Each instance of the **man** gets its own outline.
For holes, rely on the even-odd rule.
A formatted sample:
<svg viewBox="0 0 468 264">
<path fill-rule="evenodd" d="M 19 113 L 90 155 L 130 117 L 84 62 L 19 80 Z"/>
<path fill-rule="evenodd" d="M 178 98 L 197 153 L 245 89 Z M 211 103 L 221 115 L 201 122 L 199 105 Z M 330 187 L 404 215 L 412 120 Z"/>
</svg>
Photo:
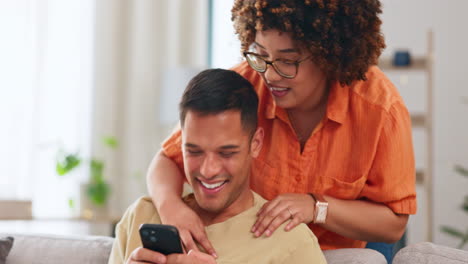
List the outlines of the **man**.
<svg viewBox="0 0 468 264">
<path fill-rule="evenodd" d="M 206 228 L 206 232 L 218 255 L 216 260 L 208 254 L 193 251 L 188 254 L 172 254 L 167 256 L 142 248 L 138 230 L 139 226 L 144 223 L 161 223 L 161 219 L 149 198 L 142 198 L 130 207 L 117 227 L 116 238 L 109 263 L 267 263 L 325 263 L 325 259 L 321 251 L 316 238 L 305 224 L 288 232 L 284 228 L 267 238 L 255 238 L 249 230 L 256 219 L 256 214 L 266 201 L 258 195 L 250 190 L 249 183 L 250 166 L 253 160 L 259 153 L 262 146 L 263 136 L 263 128 L 257 128 L 257 116 L 258 98 L 249 82 L 233 71 L 218 69 L 202 71 L 191 80 L 185 91 L 180 104 L 180 116 L 184 169 L 187 180 L 194 192 L 183 199 L 199 215 Z"/>
</svg>

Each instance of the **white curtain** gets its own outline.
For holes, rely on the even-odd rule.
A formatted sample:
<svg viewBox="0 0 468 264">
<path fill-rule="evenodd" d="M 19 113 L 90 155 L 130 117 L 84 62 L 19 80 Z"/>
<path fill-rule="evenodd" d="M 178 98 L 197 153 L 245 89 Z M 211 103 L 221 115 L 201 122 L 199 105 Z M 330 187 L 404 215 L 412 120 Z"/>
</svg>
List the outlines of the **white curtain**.
<svg viewBox="0 0 468 264">
<path fill-rule="evenodd" d="M 0 0 L 0 140 L 0 199 L 27 199 L 33 201 L 33 214 L 37 217 L 59 217 L 70 216 L 75 213 L 68 206 L 68 198 L 76 198 L 76 186 L 81 176 L 59 178 L 55 172 L 55 155 L 60 147 L 70 150 L 79 150 L 83 155 L 90 151 L 91 111 L 91 95 L 93 67 L 92 60 L 94 5 L 92 0 L 72 0 L 68 1 L 52 0 Z"/>
<path fill-rule="evenodd" d="M 105 176 L 111 184 L 110 216 L 119 217 L 125 208 L 139 196 L 146 194 L 145 175 L 151 159 L 170 130 L 177 122 L 175 113 L 182 88 L 170 80 L 188 77 L 207 65 L 208 33 L 208 0 L 98 0 L 0 0 L 0 199 L 31 199 L 33 203 L 33 215 L 40 218 L 56 218 L 78 216 L 78 208 L 69 209 L 68 198 L 80 201 L 80 183 L 87 179 L 88 173 L 85 167 L 71 175 L 60 177 L 55 173 L 55 161 L 57 150 L 61 147 L 68 151 L 79 151 L 82 157 L 96 157 L 105 160 Z M 102 136 L 115 136 L 121 144 L 116 151 L 108 151 L 101 142 Z"/>
<path fill-rule="evenodd" d="M 161 112 L 167 107 L 160 107 L 163 101 L 178 102 L 181 87 L 173 87 L 174 91 L 163 90 L 173 88 L 166 85 L 168 74 L 186 69 L 201 69 L 207 66 L 208 32 L 208 0 L 149 0 L 127 1 L 101 0 L 97 2 L 96 11 L 95 92 L 93 130 L 93 155 L 106 157 L 106 173 L 112 182 L 111 215 L 119 217 L 124 209 L 138 197 L 146 194 L 145 175 L 151 159 L 159 148 L 161 142 L 176 122 L 160 122 L 170 113 Z M 99 142 L 100 136 L 105 134 L 113 134 L 120 140 L 119 150 L 107 155 Z M 177 111 L 177 104 L 172 104 L 172 111 Z"/>
</svg>

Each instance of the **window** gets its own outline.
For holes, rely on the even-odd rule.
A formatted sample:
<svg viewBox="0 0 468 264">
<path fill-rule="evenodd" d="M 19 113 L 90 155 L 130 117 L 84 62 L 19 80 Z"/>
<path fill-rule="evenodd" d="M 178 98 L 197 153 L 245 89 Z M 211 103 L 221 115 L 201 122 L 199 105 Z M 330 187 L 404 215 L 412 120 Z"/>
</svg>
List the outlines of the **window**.
<svg viewBox="0 0 468 264">
<path fill-rule="evenodd" d="M 240 52 L 240 42 L 234 32 L 234 28 L 231 19 L 231 9 L 234 1 L 219 1 L 211 0 L 210 4 L 212 8 L 211 13 L 211 46 L 211 56 L 210 66 L 214 68 L 231 68 L 243 60 Z"/>
<path fill-rule="evenodd" d="M 76 186 L 79 177 L 58 177 L 55 172 L 55 155 L 60 147 L 70 150 L 78 150 L 85 155 L 90 148 L 90 136 L 92 96 L 94 0 L 74 0 L 70 1 L 50 0 L 7 0 L 0 3 L 0 70 L 0 199 L 31 199 L 33 203 L 33 214 L 37 217 L 63 217 L 72 214 L 67 201 L 80 190 Z"/>
</svg>

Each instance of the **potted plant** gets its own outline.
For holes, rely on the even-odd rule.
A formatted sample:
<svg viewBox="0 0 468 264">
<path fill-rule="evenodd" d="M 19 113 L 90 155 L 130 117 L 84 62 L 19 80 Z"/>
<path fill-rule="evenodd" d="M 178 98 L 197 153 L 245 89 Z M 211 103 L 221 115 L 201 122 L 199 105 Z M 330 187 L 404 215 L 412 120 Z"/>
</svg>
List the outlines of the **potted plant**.
<svg viewBox="0 0 468 264">
<path fill-rule="evenodd" d="M 441 229 L 443 232 L 447 234 L 457 238 L 460 239 L 460 243 L 458 246 L 458 248 L 462 249 L 467 242 L 468 244 L 468 228 L 464 231 L 452 227 L 446 226 L 442 226 Z M 468 177 L 468 169 L 458 165 L 456 167 L 455 165 L 455 170 L 460 174 L 466 177 Z M 464 196 L 464 201 L 461 207 L 468 215 L 468 195 Z"/>
<path fill-rule="evenodd" d="M 468 226 L 465 231 L 457 229 L 452 227 L 446 226 L 442 226 L 440 230 L 449 235 L 457 238 L 460 239 L 460 244 L 459 242 L 458 248 L 462 249 L 468 242 Z M 468 177 L 468 169 L 462 166 L 458 165 L 455 166 L 455 171 L 459 173 L 459 174 L 463 176 Z M 461 208 L 464 212 L 468 214 L 468 195 L 465 195 L 464 200 L 464 201 L 461 206 Z M 468 97 L 464 98 L 463 97 L 463 102 L 467 104 L 468 104 Z"/>
<path fill-rule="evenodd" d="M 99 218 L 98 215 L 102 215 L 102 213 L 106 211 L 106 206 L 111 190 L 110 185 L 105 179 L 104 174 L 105 164 L 103 160 L 95 157 L 92 157 L 86 160 L 77 152 L 73 153 L 67 152 L 63 150 L 59 150 L 56 162 L 56 171 L 59 176 L 63 176 L 68 174 L 85 164 L 89 167 L 90 178 L 81 188 L 82 193 L 86 198 L 85 200 L 81 199 L 81 216 L 86 219 Z M 113 150 L 118 147 L 118 142 L 116 138 L 112 137 L 104 137 L 101 142 L 108 148 Z M 68 203 L 72 209 L 75 205 L 74 199 L 69 199 Z"/>
</svg>

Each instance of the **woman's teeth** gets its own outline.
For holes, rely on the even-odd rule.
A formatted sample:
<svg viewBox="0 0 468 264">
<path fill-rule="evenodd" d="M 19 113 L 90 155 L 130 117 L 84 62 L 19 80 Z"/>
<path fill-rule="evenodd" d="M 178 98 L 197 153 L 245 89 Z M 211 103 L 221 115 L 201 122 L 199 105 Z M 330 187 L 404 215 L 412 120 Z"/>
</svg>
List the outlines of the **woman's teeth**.
<svg viewBox="0 0 468 264">
<path fill-rule="evenodd" d="M 209 184 L 202 181 L 200 181 L 203 186 L 208 189 L 214 189 L 219 187 L 225 183 L 225 181 L 220 182 L 212 184 Z"/>
<path fill-rule="evenodd" d="M 289 89 L 287 88 L 282 88 L 274 87 L 269 88 L 273 91 L 285 91 Z"/>
</svg>

